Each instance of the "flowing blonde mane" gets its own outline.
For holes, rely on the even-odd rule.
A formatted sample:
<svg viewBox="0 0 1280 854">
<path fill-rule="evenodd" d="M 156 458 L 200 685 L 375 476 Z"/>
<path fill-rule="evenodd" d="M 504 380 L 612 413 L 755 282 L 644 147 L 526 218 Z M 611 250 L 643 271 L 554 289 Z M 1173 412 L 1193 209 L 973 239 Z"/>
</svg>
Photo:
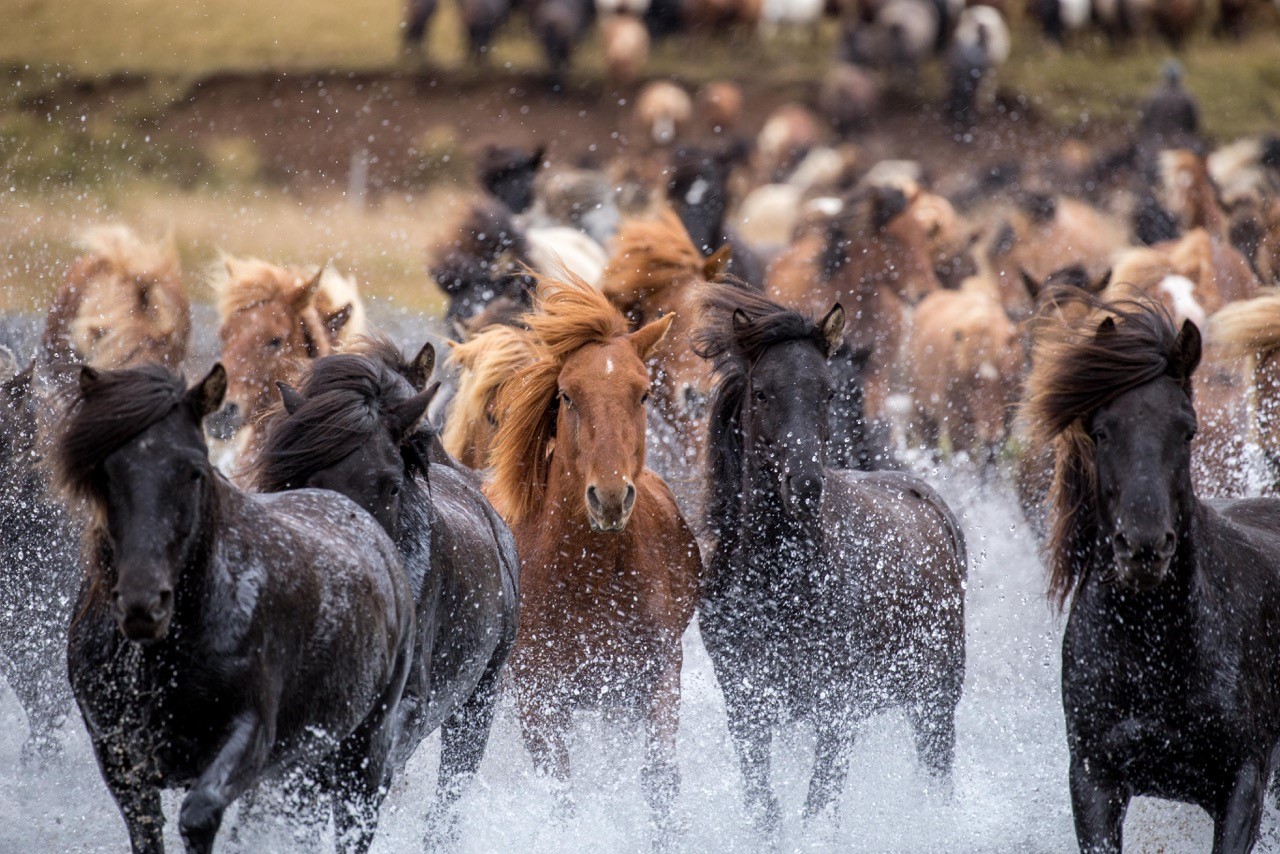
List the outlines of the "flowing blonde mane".
<svg viewBox="0 0 1280 854">
<path fill-rule="evenodd" d="M 540 505 L 547 486 L 557 414 L 558 379 L 567 359 L 585 345 L 607 343 L 630 332 L 626 318 L 602 295 L 580 279 L 570 277 L 563 281 L 539 278 L 532 311 L 525 317 L 530 330 L 531 361 L 498 390 L 497 410 L 501 413 L 500 426 L 491 454 L 493 476 L 488 488 L 489 496 L 505 519 L 513 526 L 532 516 Z"/>
<path fill-rule="evenodd" d="M 207 273 L 206 279 L 216 296 L 220 320 L 224 322 L 245 309 L 282 298 L 286 300 L 308 285 L 314 274 L 306 275 L 300 270 L 280 266 L 255 258 L 239 258 L 223 253 Z"/>
<path fill-rule="evenodd" d="M 452 348 L 448 360 L 462 369 L 459 386 L 448 406 L 442 442 L 450 454 L 460 459 L 473 440 L 474 432 L 503 383 L 534 359 L 530 335 L 526 330 L 504 325 L 495 325 L 487 328 L 467 342 Z"/>
<path fill-rule="evenodd" d="M 706 261 L 693 244 L 678 216 L 669 208 L 663 208 L 656 219 L 633 219 L 624 223 L 614 239 L 613 254 L 601 277 L 601 289 L 604 294 L 623 304 L 638 302 L 648 296 L 686 282 L 690 277 L 702 279 Z"/>
<path fill-rule="evenodd" d="M 68 323 L 65 331 L 74 350 L 89 363 L 101 368 L 122 368 L 140 361 L 160 360 L 176 370 L 184 355 L 190 328 L 189 303 L 181 284 L 179 259 L 172 236 L 155 243 L 144 241 L 125 225 L 109 225 L 90 228 L 78 235 L 77 243 L 92 266 L 82 269 L 86 275 L 80 280 L 74 275 L 63 287 L 74 291 L 56 297 L 54 313 L 63 312 Z"/>
<path fill-rule="evenodd" d="M 1228 357 L 1263 355 L 1280 348 L 1280 289 L 1268 289 L 1261 296 L 1228 304 L 1213 315 L 1210 324 L 1210 341 L 1221 348 L 1221 353 Z"/>
</svg>

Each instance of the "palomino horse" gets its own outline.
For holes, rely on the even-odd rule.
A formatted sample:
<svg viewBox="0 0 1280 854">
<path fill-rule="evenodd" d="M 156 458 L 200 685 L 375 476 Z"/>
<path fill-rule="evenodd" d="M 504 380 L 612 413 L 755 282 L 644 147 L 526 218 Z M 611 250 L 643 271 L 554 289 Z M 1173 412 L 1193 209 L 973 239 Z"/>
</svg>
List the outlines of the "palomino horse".
<svg viewBox="0 0 1280 854">
<path fill-rule="evenodd" d="M 618 232 L 600 290 L 636 324 L 645 324 L 672 314 L 671 330 L 655 348 L 651 360 L 656 373 L 650 410 L 653 421 L 649 444 L 649 464 L 673 489 L 684 511 L 691 511 L 699 486 L 696 472 L 701 456 L 700 449 L 705 430 L 705 415 L 711 387 L 711 372 L 705 361 L 694 355 L 689 342 L 698 311 L 698 289 L 704 282 L 718 280 L 728 267 L 730 248 L 727 244 L 706 259 L 693 245 L 679 218 L 669 209 L 663 209 L 655 220 L 628 220 Z"/>
<path fill-rule="evenodd" d="M 497 394 L 503 383 L 535 359 L 528 331 L 504 325 L 493 325 L 451 349 L 448 360 L 460 369 L 458 387 L 449 403 L 441 439 L 446 450 L 466 466 L 478 470 L 486 468 L 498 425 L 496 405 Z"/>
<path fill-rule="evenodd" d="M 411 363 L 385 338 L 358 342 L 352 351 L 312 361 L 298 390 L 281 384 L 284 413 L 268 421 L 267 434 L 253 474 L 258 488 L 266 492 L 309 487 L 332 489 L 349 497 L 377 518 L 398 545 L 416 604 L 417 629 L 413 661 L 398 715 L 396 766 L 401 769 L 424 738 L 443 724 L 436 819 L 444 820 L 482 760 L 497 700 L 498 681 L 516 636 L 519 560 L 510 531 L 470 479 L 447 465 L 434 464 L 428 446 L 435 438 L 418 425 L 439 383 L 426 388 L 434 363 L 434 351 L 429 343 Z"/>
<path fill-rule="evenodd" d="M 331 797 L 339 849 L 363 852 L 370 845 L 388 780 L 397 709 L 411 661 L 414 605 L 395 545 L 374 520 L 346 498 L 318 489 L 268 497 L 243 494 L 213 470 L 207 455 L 201 421 L 221 405 L 227 378 L 220 364 L 191 390 L 158 365 L 108 373 L 85 367 L 54 459 L 59 482 L 70 497 L 88 504 L 89 516 L 84 548 L 86 575 L 71 626 L 67 653 L 71 682 L 106 783 L 122 812 L 134 851 L 163 851 L 161 788 L 186 787 L 178 823 L 188 851 L 210 852 L 226 808 L 270 770 L 316 765 Z"/>
<path fill-rule="evenodd" d="M 0 547 L 0 644 L 0 672 L 15 691 L 28 718 L 29 736 L 23 746 L 23 760 L 42 759 L 59 750 L 56 734 L 73 702 L 66 674 L 65 633 L 80 574 L 78 525 L 51 490 L 47 468 L 38 463 L 48 455 L 56 414 L 51 398 L 72 378 L 66 368 L 84 359 L 105 370 L 155 360 L 175 369 L 185 354 L 189 329 L 188 302 L 179 277 L 178 259 L 172 243 L 148 244 L 122 225 L 88 229 L 78 240 L 86 253 L 72 265 L 49 310 L 39 355 L 27 369 L 6 377 L 0 387 Z"/>
<path fill-rule="evenodd" d="M 1226 357 L 1234 357 L 1243 361 L 1254 395 L 1256 439 L 1266 465 L 1264 492 L 1273 495 L 1280 494 L 1280 292 L 1269 292 L 1253 299 L 1230 304 L 1213 316 L 1210 326 L 1211 339 Z"/>
<path fill-rule="evenodd" d="M 1070 755 L 1070 787 L 1080 850 L 1120 853 L 1125 812 L 1132 796 L 1154 796 L 1195 803 L 1214 819 L 1214 852 L 1245 852 L 1253 849 L 1280 738 L 1280 636 L 1273 629 L 1280 621 L 1280 501 L 1261 498 L 1205 503 L 1197 498 L 1191 479 L 1191 451 L 1197 429 L 1191 382 L 1201 354 L 1201 333 L 1188 321 L 1178 329 L 1160 306 L 1151 302 L 1112 304 L 1089 301 L 1095 311 L 1041 339 L 1029 383 L 1027 417 L 1039 441 L 1054 443 L 1057 459 L 1053 498 L 1053 533 L 1047 548 L 1051 594 L 1059 604 L 1071 599 L 1062 655 L 1062 696 Z"/>
<path fill-rule="evenodd" d="M 645 794 L 657 822 L 660 841 L 671 838 L 673 805 L 680 786 L 675 754 L 682 658 L 681 638 L 693 617 L 701 569 L 697 543 L 664 482 L 644 466 L 646 407 L 651 382 L 644 363 L 673 322 L 670 315 L 629 333 L 625 316 L 583 282 L 542 280 L 529 321 L 536 360 L 507 381 L 498 395 L 499 427 L 492 454 L 493 476 L 486 490 L 513 530 L 522 560 L 521 623 L 510 665 L 523 734 L 538 770 L 555 775 L 562 809 L 568 806 L 569 755 L 566 740 L 574 709 L 604 704 L 638 714 L 644 721 L 648 750 L 643 772 Z"/>
<path fill-rule="evenodd" d="M 100 369 L 113 369 L 156 361 L 175 371 L 185 356 L 190 327 L 189 303 L 181 282 L 178 256 L 174 242 L 146 243 L 125 226 L 101 226 L 84 231 L 78 241 L 84 253 L 74 264 L 56 294 L 48 314 L 41 344 L 41 364 L 48 366 L 86 362 Z"/>
<path fill-rule="evenodd" d="M 827 467 L 827 411 L 836 389 L 827 361 L 844 343 L 844 312 L 838 303 L 817 323 L 751 292 L 721 285 L 708 290 L 698 350 L 714 362 L 718 378 L 711 416 L 706 524 L 714 541 L 700 608 L 700 629 L 726 700 L 729 726 L 745 778 L 748 812 L 767 836 L 776 832 L 781 811 L 769 783 L 770 744 L 775 727 L 790 719 L 810 721 L 817 729 L 817 755 L 806 806 L 808 816 L 838 804 L 858 723 L 883 709 L 904 708 L 914 728 L 919 758 L 932 774 L 949 778 L 955 752 L 955 714 L 965 674 L 964 591 L 968 561 L 960 524 L 942 500 L 923 480 L 895 472 L 859 473 Z"/>
<path fill-rule="evenodd" d="M 211 435 L 220 442 L 235 439 L 235 450 L 241 458 L 251 457 L 256 423 L 275 401 L 275 382 L 291 379 L 300 361 L 327 355 L 348 340 L 364 331 L 364 309 L 354 282 L 325 266 L 310 272 L 277 266 L 257 259 L 240 259 L 225 255 L 210 274 L 209 283 L 218 298 L 222 359 L 228 370 L 227 404 L 209 423 Z"/>
</svg>

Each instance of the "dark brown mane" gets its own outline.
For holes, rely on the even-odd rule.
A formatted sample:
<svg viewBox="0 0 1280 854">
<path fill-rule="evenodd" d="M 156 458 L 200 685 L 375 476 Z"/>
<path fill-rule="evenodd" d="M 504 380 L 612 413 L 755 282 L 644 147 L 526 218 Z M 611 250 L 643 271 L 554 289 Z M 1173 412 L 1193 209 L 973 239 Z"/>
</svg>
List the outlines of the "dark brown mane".
<svg viewBox="0 0 1280 854">
<path fill-rule="evenodd" d="M 1053 294 L 1052 302 L 1059 307 L 1075 303 L 1086 308 L 1075 322 L 1048 323 L 1039 332 L 1022 415 L 1035 445 L 1055 444 L 1055 470 L 1051 496 L 1053 527 L 1046 549 L 1050 565 L 1050 595 L 1060 608 L 1079 582 L 1096 536 L 1094 448 L 1084 424 L 1091 414 L 1130 391 L 1167 375 L 1179 381 L 1190 399 L 1191 379 L 1176 370 L 1178 330 L 1163 304 L 1146 299 L 1109 303 L 1070 288 Z M 1105 318 L 1111 318 L 1114 326 L 1099 331 Z"/>
<path fill-rule="evenodd" d="M 85 391 L 76 388 L 68 407 L 53 463 L 57 484 L 72 498 L 94 501 L 101 496 L 101 462 L 147 428 L 168 416 L 181 401 L 186 390 L 184 381 L 157 364 L 132 369 L 100 372 L 97 380 Z"/>
</svg>

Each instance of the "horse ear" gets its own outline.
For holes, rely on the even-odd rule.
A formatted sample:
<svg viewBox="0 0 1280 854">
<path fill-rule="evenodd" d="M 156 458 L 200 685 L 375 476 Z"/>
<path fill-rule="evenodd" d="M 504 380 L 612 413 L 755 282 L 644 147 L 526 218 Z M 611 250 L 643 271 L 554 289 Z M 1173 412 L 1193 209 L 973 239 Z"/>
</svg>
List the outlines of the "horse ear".
<svg viewBox="0 0 1280 854">
<path fill-rule="evenodd" d="M 732 327 L 735 333 L 741 333 L 749 327 L 751 321 L 748 315 L 743 309 L 739 308 L 734 310 L 732 317 Z"/>
<path fill-rule="evenodd" d="M 311 303 L 315 295 L 319 289 L 325 266 L 323 263 L 317 270 L 311 279 L 306 282 L 303 287 L 293 294 L 292 301 L 295 306 L 300 309 L 305 307 Z"/>
<path fill-rule="evenodd" d="M 732 248 L 731 244 L 726 243 L 705 259 L 703 266 L 703 278 L 708 281 L 716 281 L 725 274 L 732 259 Z"/>
<path fill-rule="evenodd" d="M 389 414 L 389 427 L 393 436 L 397 443 L 401 443 L 415 432 L 440 387 L 440 382 L 435 382 L 426 389 L 395 407 Z"/>
<path fill-rule="evenodd" d="M 881 230 L 887 227 L 889 223 L 904 212 L 908 205 L 907 197 L 900 189 L 893 187 L 878 187 L 873 190 L 872 197 L 872 224 L 875 229 Z"/>
<path fill-rule="evenodd" d="M 665 337 L 675 318 L 675 313 L 668 314 L 649 323 L 630 335 L 630 341 L 635 348 L 641 359 L 647 359 L 652 351 Z"/>
<path fill-rule="evenodd" d="M 88 365 L 82 365 L 79 374 L 79 385 L 82 394 L 88 393 L 100 378 L 100 372 Z"/>
<path fill-rule="evenodd" d="M 420 391 L 424 389 L 435 368 L 436 356 L 435 347 L 428 341 L 423 346 L 410 364 L 408 372 L 408 379 L 413 386 Z"/>
<path fill-rule="evenodd" d="M 282 401 L 283 406 L 287 414 L 292 415 L 305 403 L 305 399 L 303 395 L 287 382 L 277 380 L 276 385 Z"/>
<path fill-rule="evenodd" d="M 188 390 L 184 396 L 184 402 L 199 421 L 221 408 L 227 389 L 227 374 L 221 362 L 215 364 L 209 373 L 199 383 Z"/>
<path fill-rule="evenodd" d="M 1200 361 L 1202 353 L 1202 338 L 1199 328 L 1190 320 L 1184 320 L 1174 345 L 1175 354 L 1170 363 L 1170 370 L 1178 379 L 1189 380 Z"/>
<path fill-rule="evenodd" d="M 472 335 L 470 330 L 459 318 L 454 318 L 451 323 L 451 326 L 455 336 L 457 343 L 466 343 L 471 339 Z"/>
<path fill-rule="evenodd" d="M 348 303 L 337 311 L 327 316 L 324 321 L 326 327 L 332 339 L 336 341 L 341 331 L 350 321 L 354 311 L 354 307 L 353 303 Z"/>
<path fill-rule="evenodd" d="M 1039 282 L 1029 273 L 1025 269 L 1020 267 L 1019 273 L 1025 289 L 1033 301 L 1038 300 L 1043 284 Z"/>
<path fill-rule="evenodd" d="M 843 334 L 846 320 L 844 308 L 837 301 L 820 322 L 819 327 L 823 336 L 824 346 L 824 354 L 828 359 L 837 351 L 843 342 Z"/>
<path fill-rule="evenodd" d="M 851 360 L 853 364 L 859 371 L 864 370 L 869 363 L 874 352 L 874 348 L 870 346 L 863 346 L 852 350 L 850 354 Z"/>
<path fill-rule="evenodd" d="M 531 153 L 529 159 L 528 164 L 531 169 L 536 171 L 542 164 L 546 155 L 546 144 L 539 144 Z"/>
<path fill-rule="evenodd" d="M 1113 316 L 1106 316 L 1099 324 L 1096 331 L 1095 337 L 1101 339 L 1109 336 L 1115 332 L 1116 328 L 1116 324 Z"/>
</svg>

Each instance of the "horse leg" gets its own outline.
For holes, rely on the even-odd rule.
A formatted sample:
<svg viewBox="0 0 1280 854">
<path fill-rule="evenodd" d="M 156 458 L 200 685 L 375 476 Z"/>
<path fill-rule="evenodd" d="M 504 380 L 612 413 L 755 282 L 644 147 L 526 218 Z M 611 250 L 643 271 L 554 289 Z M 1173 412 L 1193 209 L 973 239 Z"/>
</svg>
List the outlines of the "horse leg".
<svg viewBox="0 0 1280 854">
<path fill-rule="evenodd" d="M 126 745 L 93 737 L 93 747 L 105 781 L 125 821 L 133 854 L 164 854 L 163 829 L 165 820 L 162 809 L 159 788 L 153 780 L 143 779 L 148 775 L 140 770 L 134 760 L 137 754 Z"/>
<path fill-rule="evenodd" d="M 918 761 L 925 767 L 933 779 L 945 785 L 949 783 L 955 756 L 956 737 L 955 716 L 956 702 L 949 702 L 944 699 L 932 698 L 909 710 L 909 716 L 915 738 Z"/>
<path fill-rule="evenodd" d="M 272 729 L 256 711 L 246 711 L 236 718 L 217 755 L 201 774 L 183 801 L 179 815 L 179 829 L 189 852 L 210 852 L 226 808 L 238 797 L 256 782 L 267 760 L 273 739 Z"/>
<path fill-rule="evenodd" d="M 770 786 L 770 754 L 772 735 L 771 722 L 759 707 L 759 699 L 749 696 L 749 690 L 743 687 L 740 679 L 735 684 L 726 679 L 720 680 L 726 697 L 728 725 L 744 779 L 744 799 L 747 812 L 760 835 L 769 839 L 776 837 L 781 821 L 780 806 Z"/>
<path fill-rule="evenodd" d="M 805 806 L 805 819 L 812 819 L 829 810 L 835 812 L 847 776 L 851 750 L 853 743 L 853 733 L 847 717 L 842 715 L 828 715 L 818 726 L 815 762 Z"/>
<path fill-rule="evenodd" d="M 1070 772 L 1070 783 L 1073 811 L 1078 844 L 1082 854 L 1121 854 L 1123 823 L 1130 797 L 1119 787 L 1092 776 L 1086 768 L 1084 760 L 1072 756 Z"/>
<path fill-rule="evenodd" d="M 574 810 L 570 789 L 570 765 L 566 737 L 572 720 L 568 704 L 560 697 L 551 697 L 541 700 L 531 691 L 518 691 L 517 704 L 523 739 L 539 774 L 550 779 L 557 817 L 564 819 L 572 817 Z"/>
<path fill-rule="evenodd" d="M 490 661 L 470 697 L 443 724 L 441 730 L 441 755 L 438 775 L 436 803 L 429 823 L 427 847 L 433 849 L 448 844 L 454 836 L 455 824 L 454 806 L 473 779 L 483 759 L 497 705 L 499 681 L 508 650 L 505 644 Z"/>
<path fill-rule="evenodd" d="M 437 6 L 437 0 L 408 0 L 408 5 L 404 30 L 403 42 L 406 51 L 422 50 L 428 26 Z"/>
<path fill-rule="evenodd" d="M 1213 849 L 1214 854 L 1246 854 L 1254 847 L 1260 823 L 1269 773 L 1263 762 L 1250 758 L 1238 769 L 1230 787 L 1225 794 L 1224 803 L 1219 816 L 1215 816 L 1215 827 Z"/>
<path fill-rule="evenodd" d="M 646 729 L 646 760 L 642 770 L 644 793 L 652 814 L 657 832 L 655 848 L 666 850 L 673 847 L 677 833 L 673 813 L 680 786 L 680 778 L 676 760 L 676 739 L 679 721 L 679 681 L 681 653 L 677 645 L 674 659 L 658 677 L 652 691 L 646 697 L 645 721 Z"/>
</svg>

